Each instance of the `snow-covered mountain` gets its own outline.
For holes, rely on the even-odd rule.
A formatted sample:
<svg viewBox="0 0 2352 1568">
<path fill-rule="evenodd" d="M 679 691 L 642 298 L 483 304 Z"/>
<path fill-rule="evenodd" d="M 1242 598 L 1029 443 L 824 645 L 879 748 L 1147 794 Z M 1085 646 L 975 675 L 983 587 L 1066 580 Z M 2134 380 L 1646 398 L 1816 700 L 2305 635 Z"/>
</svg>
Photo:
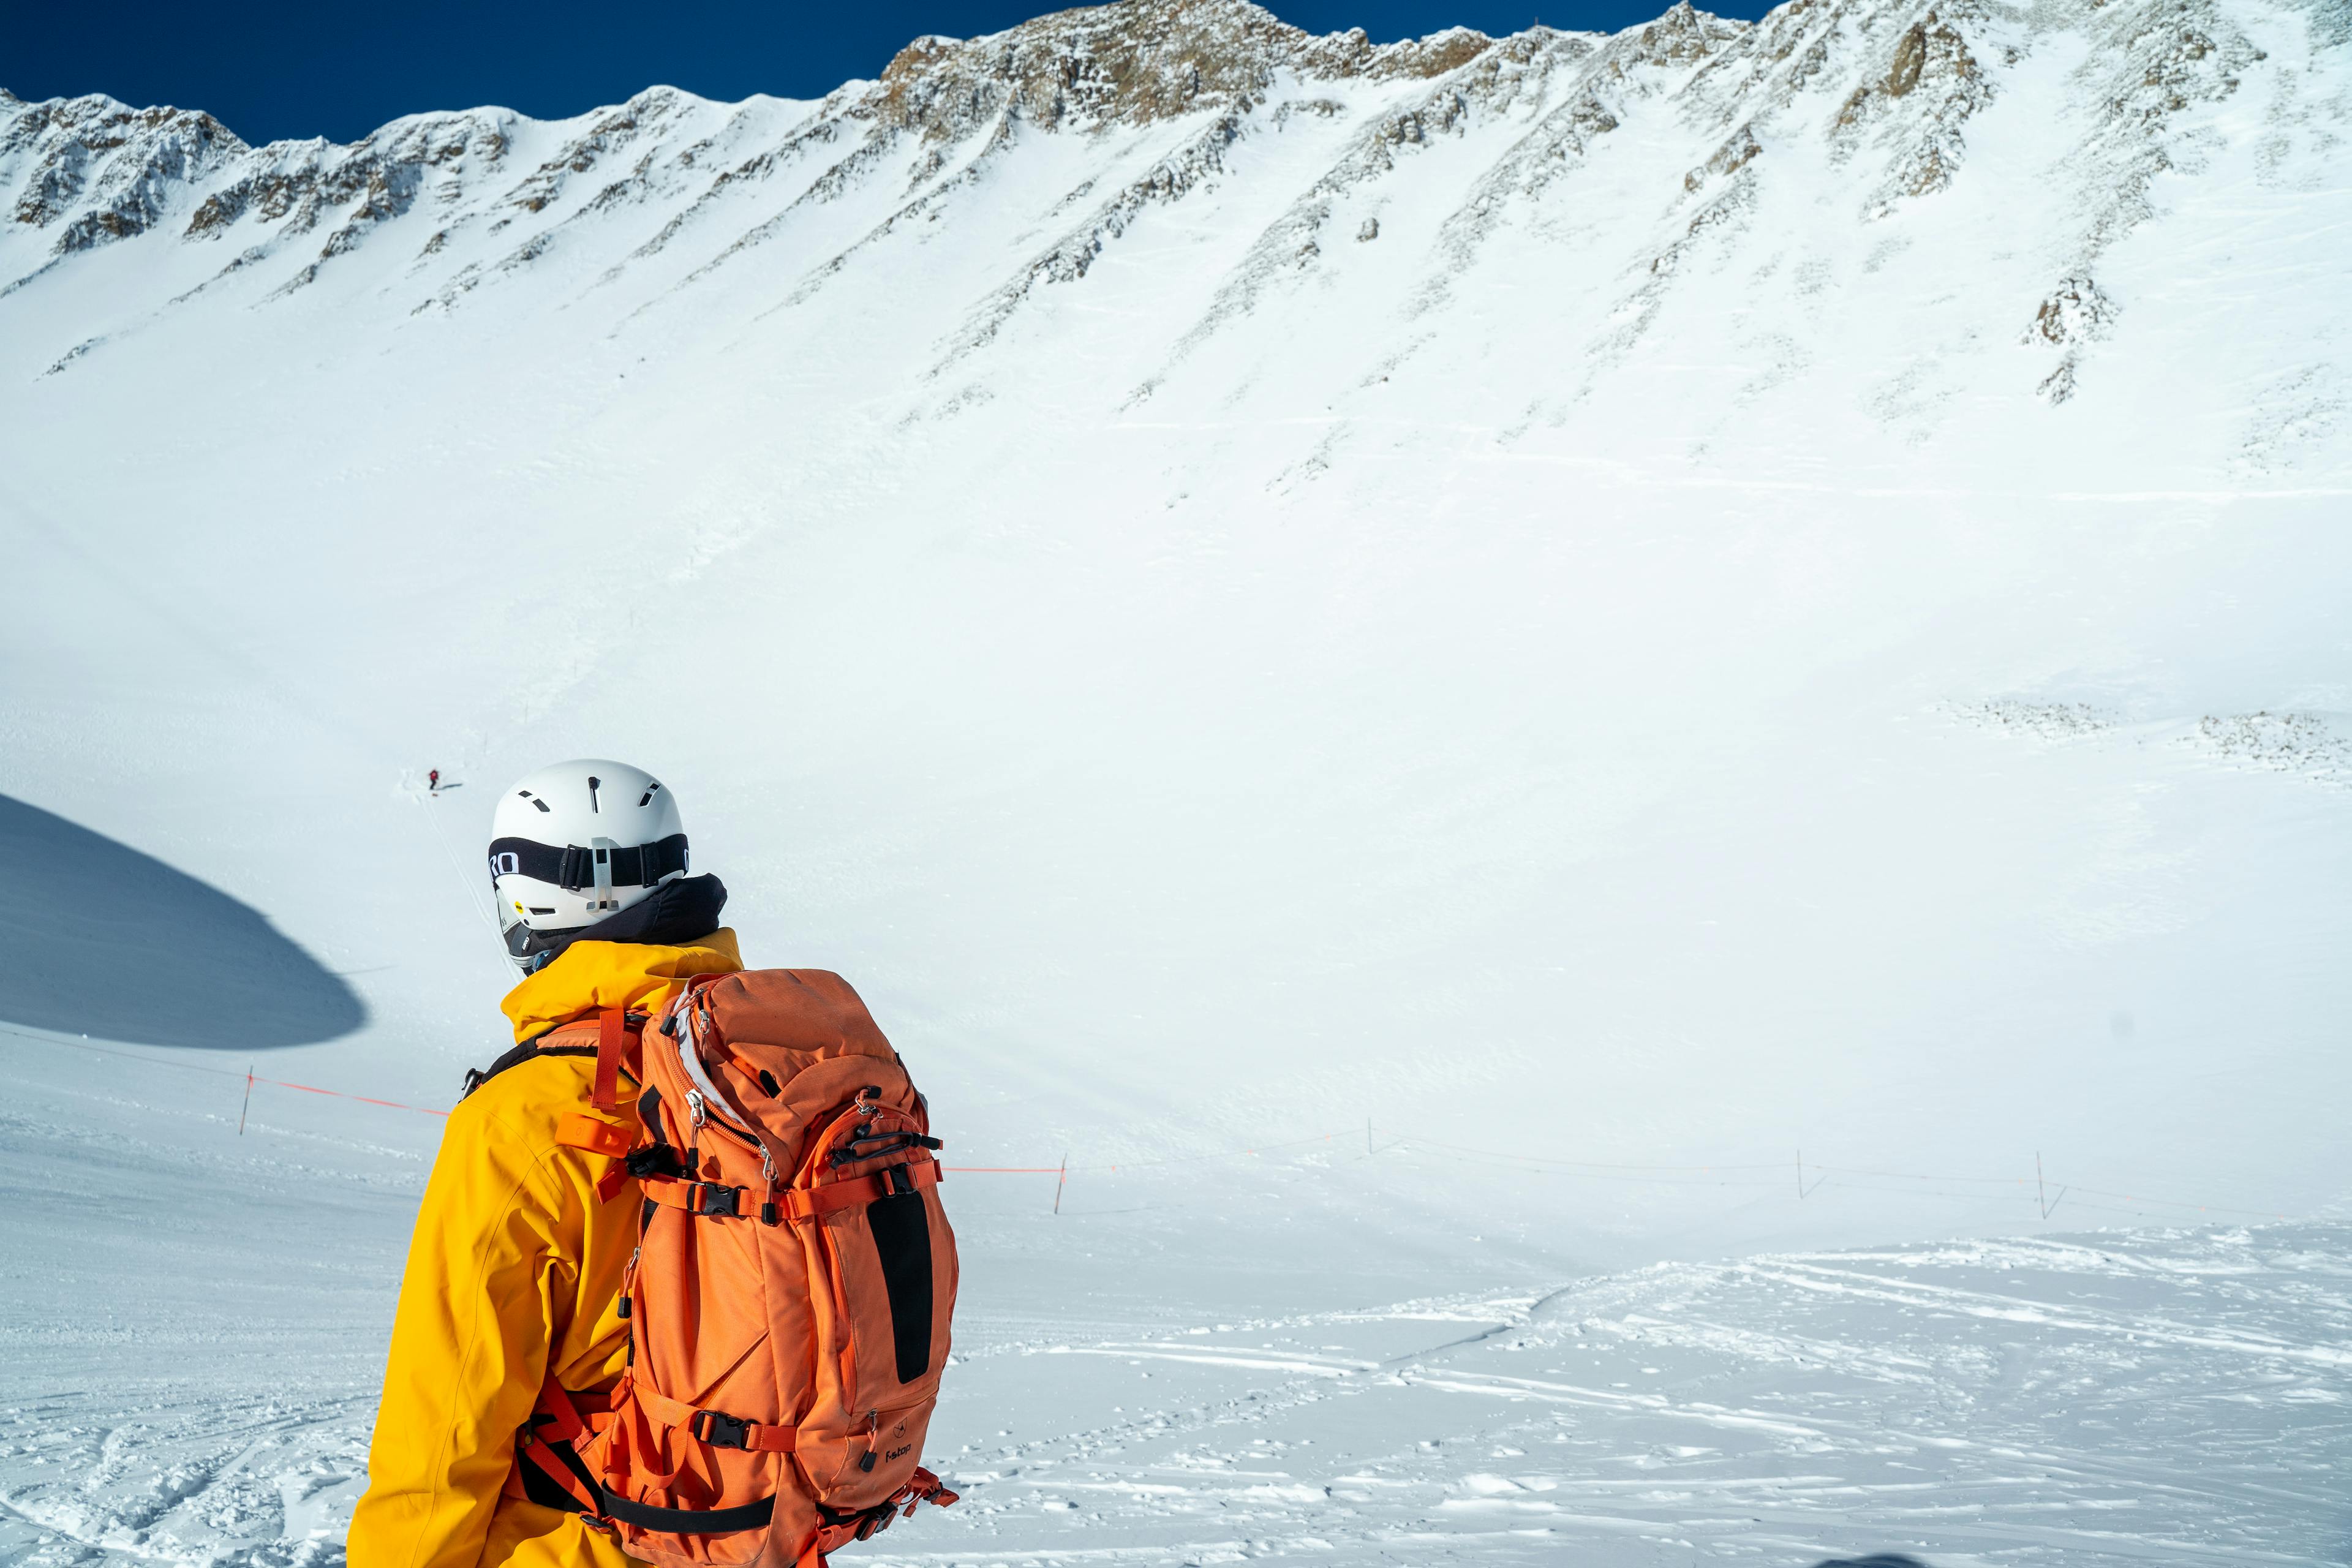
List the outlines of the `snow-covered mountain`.
<svg viewBox="0 0 2352 1568">
<path fill-rule="evenodd" d="M 2347 363 L 2352 30 L 2342 5 L 2288 0 L 1795 0 L 1753 26 L 1679 7 L 1624 34 L 1312 37 L 1238 0 L 1129 0 L 966 41 L 928 38 L 821 101 L 709 102 L 667 89 L 562 123 L 488 110 L 404 118 L 357 144 L 247 144 L 201 111 L 0 100 L 0 506 L 13 542 L 0 790 L 152 854 L 264 912 L 355 986 L 374 1021 L 306 1071 L 420 1098 L 484 1053 L 496 985 L 471 856 L 498 783 L 551 755 L 641 756 L 671 778 L 758 953 L 849 971 L 918 1046 L 992 1158 L 1134 1157 L 1374 1121 L 1486 1129 L 1502 1095 L 1520 1148 L 1628 1164 L 1811 1159 L 2012 1179 L 2038 1149 L 2108 1188 L 2294 1210 L 2336 1200 L 2346 905 Z M 1778 1192 L 1768 1213 L 1675 1192 L 1568 1207 L 1580 1236 L 1641 1237 L 1696 1205 L 1706 1237 L 1822 1230 Z M 1967 1204 L 1855 1219 L 1860 1233 L 1983 1217 Z M 471 784 L 425 808 L 399 785 L 434 764 Z"/>
<path fill-rule="evenodd" d="M 667 89 L 562 123 L 488 110 L 405 118 L 357 144 L 247 144 L 201 111 L 0 100 L 0 1186 L 20 1196 L 0 1258 L 0 1558 L 333 1568 L 362 1458 L 411 1205 L 449 1101 L 503 1043 L 479 847 L 502 784 L 555 757 L 623 755 L 665 778 L 754 963 L 828 965 L 855 979 L 934 1100 L 966 1262 L 957 1373 L 931 1443 L 964 1504 L 872 1543 L 862 1562 L 1780 1563 L 1901 1549 L 1934 1563 L 2337 1560 L 2352 952 L 2352 13 L 2341 0 L 1793 0 L 1752 26 L 1679 8 L 1627 33 L 1312 38 L 1236 0 L 1132 0 L 969 41 L 926 39 L 819 102 L 711 103 Z M 2138 1234 L 1808 1251 L 1822 1245 L 2126 1226 Z"/>
<path fill-rule="evenodd" d="M 15 303 L 7 347 L 53 373 L 175 318 L 254 306 L 333 310 L 344 337 L 446 313 L 477 334 L 514 315 L 569 314 L 573 333 L 653 343 L 855 307 L 862 286 L 904 284 L 929 331 L 894 373 L 919 372 L 939 405 L 988 385 L 993 343 L 1070 312 L 1143 308 L 1119 343 L 1125 407 L 1235 390 L 1288 358 L 1212 350 L 1304 316 L 1342 330 L 1352 352 L 1312 367 L 1324 395 L 1361 395 L 1418 362 L 1510 357 L 1551 373 L 1511 378 L 1521 419 L 1568 425 L 1593 405 L 1633 395 L 1719 447 L 1758 404 L 1802 402 L 1923 440 L 2022 400 L 2147 397 L 2151 361 L 2183 424 L 2214 405 L 2215 372 L 2235 373 L 2199 456 L 2242 476 L 2336 457 L 2343 383 L 2329 366 L 2343 276 L 2344 16 L 2318 0 L 1998 4 L 1808 0 L 1749 26 L 1677 7 L 1617 37 L 1534 29 L 1499 41 L 1463 29 L 1395 46 L 1304 35 L 1242 0 L 1132 0 L 1047 16 L 988 39 L 918 39 L 874 83 L 852 82 L 820 102 L 711 103 L 666 88 L 565 123 L 485 110 L 404 118 L 351 147 L 308 141 L 251 148 L 204 112 L 0 96 L 0 182 L 12 218 L 0 250 L 7 291 L 103 278 L 103 306 L 67 309 L 40 292 Z M 1658 385 L 1657 346 L 1689 333 L 1716 346 Z M 2230 247 L 2263 257 L 2251 286 Z"/>
</svg>

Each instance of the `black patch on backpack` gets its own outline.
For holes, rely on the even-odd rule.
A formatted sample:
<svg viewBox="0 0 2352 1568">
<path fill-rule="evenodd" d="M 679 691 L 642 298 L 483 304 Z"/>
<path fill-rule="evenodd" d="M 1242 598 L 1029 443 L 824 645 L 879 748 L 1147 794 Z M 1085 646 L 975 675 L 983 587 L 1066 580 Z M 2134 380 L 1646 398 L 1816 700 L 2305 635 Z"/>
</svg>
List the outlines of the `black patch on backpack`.
<svg viewBox="0 0 2352 1568">
<path fill-rule="evenodd" d="M 866 1205 L 866 1215 L 875 1242 L 890 1306 L 898 1377 L 902 1385 L 921 1377 L 928 1369 L 932 1330 L 933 1295 L 931 1245 L 927 1206 L 919 1191 L 882 1197 Z"/>
</svg>

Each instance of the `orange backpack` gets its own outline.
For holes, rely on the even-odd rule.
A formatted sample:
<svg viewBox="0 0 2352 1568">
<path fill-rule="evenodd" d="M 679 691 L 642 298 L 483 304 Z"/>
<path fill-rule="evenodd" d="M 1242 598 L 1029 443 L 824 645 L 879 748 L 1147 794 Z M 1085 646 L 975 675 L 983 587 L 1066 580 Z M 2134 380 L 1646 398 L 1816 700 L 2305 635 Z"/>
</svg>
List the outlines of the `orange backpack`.
<svg viewBox="0 0 2352 1568">
<path fill-rule="evenodd" d="M 622 1310 L 631 1330 L 628 1368 L 606 1399 L 568 1394 L 551 1380 L 519 1451 L 518 1489 L 540 1497 L 555 1486 L 634 1557 L 672 1568 L 818 1568 L 828 1552 L 872 1534 L 921 1502 L 957 1500 L 919 1461 L 949 1345 L 959 1266 L 954 1240 L 937 1192 L 940 1173 L 925 1101 L 850 984 L 824 971 L 757 971 L 695 977 L 652 1026 L 614 1009 L 600 1017 L 594 1102 L 615 1108 L 622 1066 L 637 1066 L 641 1132 L 631 1143 L 617 1125 L 582 1114 L 564 1140 L 616 1156 L 602 1189 L 609 1197 L 632 1175 L 643 1184 L 639 1247 L 624 1279 Z"/>
</svg>

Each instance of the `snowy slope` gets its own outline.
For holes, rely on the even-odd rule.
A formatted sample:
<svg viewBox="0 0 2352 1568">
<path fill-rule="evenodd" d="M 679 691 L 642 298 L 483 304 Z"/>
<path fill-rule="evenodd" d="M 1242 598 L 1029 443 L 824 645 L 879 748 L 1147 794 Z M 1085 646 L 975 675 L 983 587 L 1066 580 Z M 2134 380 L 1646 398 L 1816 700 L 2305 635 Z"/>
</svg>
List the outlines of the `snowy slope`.
<svg viewBox="0 0 2352 1568">
<path fill-rule="evenodd" d="M 1797 1265 L 1696 1262 L 1917 1237 L 2284 1218 L 2309 1228 L 2117 1240 L 2191 1284 L 2138 1302 L 2204 1331 L 2243 1309 L 2285 1350 L 2247 1384 L 2237 1343 L 2004 1362 L 2006 1340 L 1931 1373 L 1837 1352 L 1883 1419 L 1975 1399 L 2020 1425 L 2093 1387 L 2157 1424 L 2116 1447 L 2164 1446 L 2244 1395 L 2262 1408 L 2187 1462 L 2214 1471 L 2279 1441 L 2298 1491 L 2261 1524 L 2263 1479 L 2237 1477 L 2179 1552 L 2329 1561 L 2310 1470 L 2342 1456 L 2340 1327 L 2352 797 L 2347 330 L 2352 38 L 2341 5 L 2283 0 L 1797 1 L 1751 26 L 1679 8 L 1627 34 L 1316 39 L 1228 0 L 1062 13 L 987 40 L 926 40 L 820 102 L 710 103 L 666 89 L 564 123 L 486 110 L 407 118 L 356 145 L 247 145 L 197 111 L 0 99 L 0 848 L 80 865 L 0 893 L 0 1026 L 23 1099 L 0 1152 L 18 1205 L 16 1435 L 0 1493 L 62 1562 L 104 1545 L 184 1561 L 316 1555 L 351 1491 L 390 1278 L 435 1119 L 264 1087 L 238 1139 L 241 1070 L 436 1108 L 497 1045 L 498 959 L 473 859 L 502 782 L 554 756 L 627 755 L 671 783 L 753 958 L 849 973 L 918 1068 L 961 1161 L 1076 1166 L 1059 1227 L 1048 1176 L 951 1177 L 974 1268 L 968 1335 L 1012 1354 L 1433 1300 L 1486 1322 L 1592 1268 L 1622 1268 L 1634 1315 L 1725 1293 L 1705 1378 L 1770 1394 Z M 1617 1472 L 1414 1456 L 1381 1447 L 1402 1489 L 1346 1530 L 1304 1495 L 1342 1471 L 1270 1466 L 1265 1529 L 1369 1563 L 1450 1509 L 1481 1531 Z M 997 1470 L 998 1402 L 1062 1389 L 1063 1416 L 1002 1439 L 1077 1468 L 1131 1402 L 1113 1381 L 976 1373 L 940 1434 Z M 1885 1528 L 1819 1546 L 1903 1545 L 1880 1459 L 1835 1434 L 1696 1457 L 1710 1510 L 1796 1468 Z M 133 1285 L 152 1220 L 119 1194 L 226 1186 L 228 1297 Z M 1139 1561 L 1227 1539 L 1156 1512 L 1153 1477 L 1087 1530 Z M 271 1338 L 310 1324 L 278 1419 L 319 1437 L 239 1460 L 267 1423 L 209 1414 L 267 1391 Z M 2173 1477 L 2111 1469 L 2123 1561 L 2178 1526 Z M 1819 1342 L 1942 1350 L 1918 1303 L 1879 1292 Z M 966 1562 L 1088 1548 L 974 1509 L 1001 1535 L 897 1543 Z M 127 1457 L 68 1509 L 44 1488 L 47 1446 L 87 1441 Z M 1930 1422 L 1931 1482 L 1998 1489 L 2018 1443 L 1959 1458 Z M 1439 1343 L 1367 1328 L 1290 1348 L 1373 1363 Z M 2052 1300 L 2138 1267 L 2038 1251 Z M 1205 1409 L 1295 1378 L 1286 1362 L 1142 1409 Z M 293 942 L 327 970 L 256 990 L 240 958 Z M 1980 1293 L 1925 1248 L 1851 1267 Z M 2011 1557 L 1950 1532 L 1935 1548 L 2003 1562 L 2084 1548 L 2029 1530 Z M 2194 1283 L 2241 1244 L 2265 1259 L 2246 1296 Z M 1649 1435 L 1584 1407 L 1596 1443 L 1724 1447 Z M 1463 1446 L 1438 1405 L 1408 1405 L 1411 1438 Z M 1736 1519 L 1706 1550 L 1781 1558 Z M 104 1149 L 110 1182 L 79 1188 L 56 1167 Z M 310 1313 L 310 1259 L 349 1289 Z M 1821 1414 L 1783 1386 L 1770 1422 Z"/>
<path fill-rule="evenodd" d="M 2286 4 L 1787 6 L 1753 27 L 1680 9 L 1628 34 L 1317 40 L 1221 0 L 1060 14 L 990 40 L 927 40 L 820 103 L 709 104 L 667 89 L 562 124 L 488 110 L 400 121 L 362 144 L 247 147 L 200 113 L 10 100 L 0 137 L 0 430 L 19 606 L 7 626 L 5 792 L 149 851 L 259 909 L 352 979 L 376 1026 L 325 1051 L 352 1087 L 428 1096 L 480 1051 L 499 971 L 460 894 L 498 782 L 550 754 L 652 756 L 674 777 L 760 954 L 839 964 L 876 993 L 998 1159 L 1226 1146 L 1267 1124 L 1486 1123 L 1500 1089 L 1530 1151 L 1634 1163 L 1794 1158 L 2011 1173 L 2039 1148 L 2108 1186 L 2288 1209 L 2335 1199 L 2345 931 L 2342 643 L 2347 58 L 2339 13 Z M 2213 736 L 2281 712 L 2311 728 L 2320 764 L 2254 769 Z M 432 764 L 472 781 L 426 815 L 399 786 Z"/>
</svg>

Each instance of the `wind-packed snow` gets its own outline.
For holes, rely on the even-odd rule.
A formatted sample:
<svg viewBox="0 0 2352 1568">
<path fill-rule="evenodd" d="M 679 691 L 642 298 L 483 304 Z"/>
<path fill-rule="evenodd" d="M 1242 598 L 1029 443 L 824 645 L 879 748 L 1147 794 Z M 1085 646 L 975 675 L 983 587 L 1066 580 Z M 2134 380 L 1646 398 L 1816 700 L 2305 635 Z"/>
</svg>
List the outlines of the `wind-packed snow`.
<svg viewBox="0 0 2352 1568">
<path fill-rule="evenodd" d="M 1368 1256 L 1360 1215 L 1431 1173 L 1404 1151 L 1276 1166 L 1263 1207 L 1229 1216 L 1186 1178 L 1074 1189 L 1058 1217 L 1039 1198 L 951 1177 L 969 1261 L 956 1365 L 930 1448 L 964 1499 L 858 1551 L 872 1564 L 1223 1563 L 1269 1558 L 1309 1563 L 1810 1564 L 1832 1551 L 1908 1550 L 1938 1565 L 2340 1563 L 2347 1521 L 2340 1489 L 2352 1348 L 2352 1232 L 2339 1223 L 2149 1229 L 1676 1262 L 1563 1279 L 1563 1261 L 1489 1236 L 1396 1232 Z M 363 1470 L 384 1318 L 421 1161 L 386 1131 L 267 1098 L 239 1139 L 234 1097 L 190 1093 L 184 1074 L 104 1078 L 63 1052 L 17 1067 L 0 1170 L 15 1209 L 0 1331 L 13 1351 L 0 1423 L 0 1554 L 31 1565 L 132 1560 L 298 1565 L 332 1561 Z"/>
<path fill-rule="evenodd" d="M 1057 1217 L 1050 1175 L 951 1176 L 971 1268 L 965 1374 L 936 1429 L 971 1497 L 866 1552 L 882 1562 L 1205 1561 L 1244 1552 L 1377 1561 L 1805 1562 L 1808 1551 L 1912 1550 L 1932 1563 L 2340 1560 L 2347 1058 L 2352 868 L 2352 387 L 2347 386 L 2352 38 L 2339 6 L 2293 0 L 1797 0 L 1753 26 L 1679 8 L 1628 34 L 1311 39 L 1239 3 L 1130 3 L 967 42 L 929 39 L 820 102 L 712 103 L 666 89 L 564 123 L 490 109 L 402 120 L 358 145 L 246 144 L 199 111 L 0 99 L 0 847 L 44 872 L 0 890 L 12 1367 L 0 1376 L 0 1551 L 277 1563 L 334 1551 L 434 1117 L 264 1086 L 237 1135 L 244 1070 L 434 1109 L 502 1042 L 478 850 L 502 784 L 557 757 L 622 755 L 666 779 L 754 962 L 835 967 L 855 980 L 925 1085 L 959 1164 L 1075 1167 Z"/>
</svg>

